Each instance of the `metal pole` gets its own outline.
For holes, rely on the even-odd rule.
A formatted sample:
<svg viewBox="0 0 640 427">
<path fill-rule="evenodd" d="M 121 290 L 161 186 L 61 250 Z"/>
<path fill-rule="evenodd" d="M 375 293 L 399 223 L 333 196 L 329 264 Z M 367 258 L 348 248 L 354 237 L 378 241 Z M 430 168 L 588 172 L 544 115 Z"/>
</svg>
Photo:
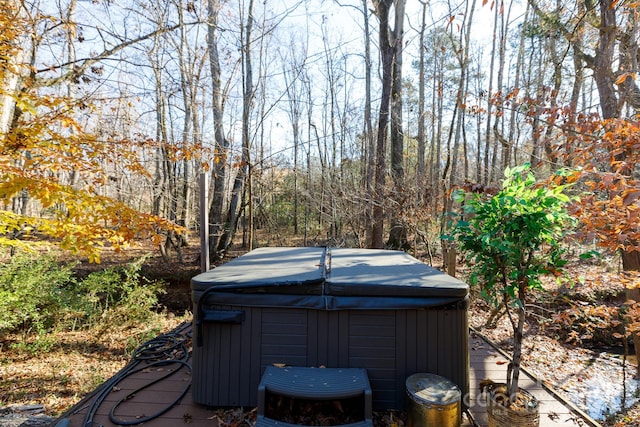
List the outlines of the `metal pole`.
<svg viewBox="0 0 640 427">
<path fill-rule="evenodd" d="M 200 195 L 199 200 L 200 222 L 200 241 L 201 263 L 201 272 L 205 272 L 210 269 L 209 250 L 209 234 L 208 211 L 208 199 L 209 185 L 208 174 L 205 172 L 201 172 L 199 179 Z"/>
</svg>

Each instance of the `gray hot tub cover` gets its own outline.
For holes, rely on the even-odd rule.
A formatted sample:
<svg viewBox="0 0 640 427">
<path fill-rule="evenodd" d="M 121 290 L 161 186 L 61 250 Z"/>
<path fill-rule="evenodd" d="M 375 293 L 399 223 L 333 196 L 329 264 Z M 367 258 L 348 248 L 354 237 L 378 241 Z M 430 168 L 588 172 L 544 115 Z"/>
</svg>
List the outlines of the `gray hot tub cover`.
<svg viewBox="0 0 640 427">
<path fill-rule="evenodd" d="M 194 303 L 199 307 L 203 305 L 222 305 L 276 307 L 294 307 L 324 310 L 362 309 L 401 309 L 444 306 L 465 301 L 469 290 L 468 285 L 429 266 L 402 251 L 366 249 L 334 249 L 323 247 L 271 247 L 256 249 L 219 267 L 195 276 L 191 282 Z"/>
</svg>

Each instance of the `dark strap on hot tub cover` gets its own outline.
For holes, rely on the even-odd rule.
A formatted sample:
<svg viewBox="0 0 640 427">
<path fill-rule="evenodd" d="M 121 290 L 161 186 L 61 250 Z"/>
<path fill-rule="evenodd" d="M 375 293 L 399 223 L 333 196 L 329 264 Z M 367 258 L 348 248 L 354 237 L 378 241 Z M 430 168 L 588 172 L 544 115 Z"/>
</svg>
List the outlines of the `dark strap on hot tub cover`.
<svg viewBox="0 0 640 427">
<path fill-rule="evenodd" d="M 428 298 L 408 297 L 386 297 L 352 296 L 348 297 L 344 296 L 325 296 L 325 310 L 333 311 L 338 310 L 385 310 L 426 309 L 468 309 L 469 301 L 468 295 L 462 298 L 458 297 L 432 297 Z"/>
<path fill-rule="evenodd" d="M 382 310 L 434 308 L 462 303 L 468 299 L 467 297 L 432 297 L 428 298 L 406 297 L 353 296 L 311 295 L 279 294 L 246 294 L 213 292 L 200 299 L 198 306 L 203 307 L 200 311 L 206 310 L 206 305 L 221 305 L 239 307 L 250 307 L 304 309 L 325 310 L 329 311 L 344 310 L 370 310 L 375 309 Z"/>
</svg>

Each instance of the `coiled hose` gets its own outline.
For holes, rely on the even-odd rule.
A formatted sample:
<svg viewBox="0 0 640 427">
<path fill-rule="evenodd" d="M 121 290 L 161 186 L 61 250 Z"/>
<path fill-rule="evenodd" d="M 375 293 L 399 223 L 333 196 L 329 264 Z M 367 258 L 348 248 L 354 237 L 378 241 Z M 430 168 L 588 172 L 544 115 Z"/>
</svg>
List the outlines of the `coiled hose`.
<svg viewBox="0 0 640 427">
<path fill-rule="evenodd" d="M 165 375 L 146 384 L 131 392 L 113 405 L 109 415 L 110 421 L 116 425 L 129 426 L 140 424 L 158 417 L 166 412 L 180 402 L 190 388 L 191 382 L 188 382 L 186 386 L 173 402 L 152 415 L 128 420 L 119 419 L 115 413 L 117 408 L 125 401 L 129 401 L 139 392 L 173 375 L 184 367 L 192 370 L 188 363 L 189 353 L 187 342 L 190 337 L 184 332 L 190 324 L 185 323 L 171 332 L 152 339 L 144 343 L 135 350 L 131 360 L 121 371 L 109 380 L 105 382 L 92 401 L 89 406 L 83 422 L 83 427 L 93 427 L 95 414 L 114 387 L 128 377 L 134 374 L 153 367 L 175 364 L 181 365 L 178 369 L 172 370 Z"/>
</svg>

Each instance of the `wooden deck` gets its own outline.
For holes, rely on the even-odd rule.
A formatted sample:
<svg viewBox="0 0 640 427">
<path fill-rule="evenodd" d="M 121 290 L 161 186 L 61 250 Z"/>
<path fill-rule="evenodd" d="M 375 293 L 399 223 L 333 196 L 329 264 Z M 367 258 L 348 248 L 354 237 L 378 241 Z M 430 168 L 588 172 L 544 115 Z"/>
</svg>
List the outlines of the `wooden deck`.
<svg viewBox="0 0 640 427">
<path fill-rule="evenodd" d="M 491 379 L 497 382 L 504 382 L 506 375 L 506 364 L 507 358 L 498 350 L 493 347 L 486 341 L 472 331 L 470 335 L 470 398 L 469 412 L 463 421 L 463 426 L 487 426 L 486 406 L 484 396 L 479 394 L 479 382 L 485 379 Z M 540 427 L 600 426 L 600 424 L 571 404 L 565 401 L 555 392 L 530 375 L 526 370 L 520 372 L 519 385 L 533 394 L 540 402 Z"/>
<path fill-rule="evenodd" d="M 112 427 L 138 421 L 157 413 L 171 405 L 190 382 L 191 374 L 189 368 L 177 363 L 141 369 L 129 376 L 118 384 L 112 385 L 108 382 L 100 389 L 86 397 L 55 422 L 53 426 L 85 426 L 86 413 L 95 411 L 92 426 Z M 489 378 L 500 382 L 504 381 L 506 358 L 486 341 L 472 332 L 470 338 L 470 382 L 469 411 L 463 414 L 463 426 L 487 426 L 484 397 L 479 395 L 478 382 L 484 379 Z M 526 375 L 521 375 L 520 384 L 535 395 L 541 402 L 540 426 L 545 427 L 574 426 L 598 426 L 599 424 L 565 402 L 530 376 Z M 177 426 L 182 425 L 222 427 L 233 425 L 249 426 L 253 424 L 245 423 L 232 424 L 231 420 L 223 419 L 225 412 L 193 404 L 189 390 L 181 401 L 158 417 L 144 423 L 145 426 Z M 135 398 L 127 399 L 128 395 L 137 389 L 171 372 L 176 373 L 135 394 Z M 96 398 L 107 386 L 111 389 L 104 394 L 104 402 L 95 409 L 91 407 Z M 109 414 L 115 404 L 122 401 L 113 411 L 116 418 L 129 423 L 117 424 L 110 420 Z M 250 412 L 248 420 L 255 421 L 255 409 L 246 407 L 244 412 Z M 189 334 L 191 328 L 186 328 L 181 332 Z"/>
</svg>

